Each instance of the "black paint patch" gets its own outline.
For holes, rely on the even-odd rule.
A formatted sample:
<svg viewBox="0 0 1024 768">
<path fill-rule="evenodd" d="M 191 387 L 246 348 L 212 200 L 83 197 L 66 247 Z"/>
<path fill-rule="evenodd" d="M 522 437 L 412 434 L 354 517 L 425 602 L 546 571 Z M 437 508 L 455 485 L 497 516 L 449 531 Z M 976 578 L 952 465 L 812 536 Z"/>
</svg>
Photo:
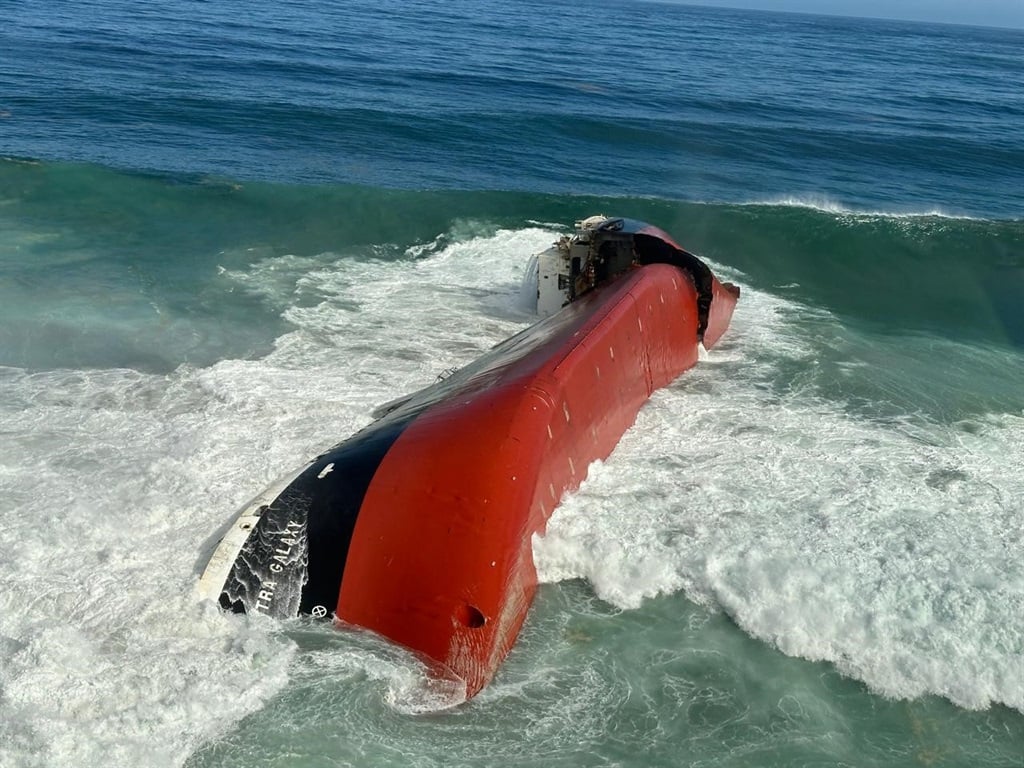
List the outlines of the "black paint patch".
<svg viewBox="0 0 1024 768">
<path fill-rule="evenodd" d="M 658 237 L 644 234 L 636 234 L 635 240 L 639 263 L 643 265 L 658 263 L 668 264 L 677 267 L 690 276 L 697 291 L 698 329 L 698 339 L 702 341 L 707 327 L 711 303 L 713 298 L 713 275 L 710 269 L 697 257 L 687 251 L 676 248 Z"/>
<path fill-rule="evenodd" d="M 372 426 L 323 455 L 310 469 L 296 480 L 296 484 L 302 482 L 310 497 L 307 522 L 309 549 L 308 579 L 302 594 L 300 613 L 313 613 L 318 606 L 325 608 L 329 617 L 336 606 L 348 551 L 359 510 L 371 481 L 385 455 L 412 419 L 382 422 Z M 330 471 L 320 477 L 330 465 Z"/>
<path fill-rule="evenodd" d="M 237 612 L 260 612 L 279 618 L 291 618 L 303 613 L 325 618 L 331 616 L 336 606 L 345 564 L 356 520 L 368 487 L 383 457 L 414 417 L 412 413 L 405 419 L 382 419 L 325 453 L 295 479 L 266 509 L 240 552 L 226 581 L 220 597 L 221 607 Z"/>
</svg>

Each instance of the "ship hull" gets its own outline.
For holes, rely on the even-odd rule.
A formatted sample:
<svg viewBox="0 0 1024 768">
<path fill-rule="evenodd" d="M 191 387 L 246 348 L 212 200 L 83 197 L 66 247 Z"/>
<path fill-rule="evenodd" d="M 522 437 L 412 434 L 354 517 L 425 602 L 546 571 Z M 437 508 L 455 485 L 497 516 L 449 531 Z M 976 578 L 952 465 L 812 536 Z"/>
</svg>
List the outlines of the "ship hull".
<svg viewBox="0 0 1024 768">
<path fill-rule="evenodd" d="M 697 362 L 701 340 L 716 341 L 728 324 L 738 291 L 711 278 L 712 311 L 700 320 L 699 289 L 692 275 L 676 266 L 659 263 L 635 267 L 494 348 L 482 358 L 435 385 L 400 401 L 369 427 L 320 456 L 245 508 L 222 540 L 201 581 L 201 589 L 229 609 L 261 612 L 284 618 L 307 614 L 370 630 L 414 651 L 439 675 L 460 682 L 471 697 L 488 683 L 515 642 L 537 588 L 532 543 L 565 493 L 578 489 L 593 461 L 607 458 L 648 397 Z"/>
</svg>

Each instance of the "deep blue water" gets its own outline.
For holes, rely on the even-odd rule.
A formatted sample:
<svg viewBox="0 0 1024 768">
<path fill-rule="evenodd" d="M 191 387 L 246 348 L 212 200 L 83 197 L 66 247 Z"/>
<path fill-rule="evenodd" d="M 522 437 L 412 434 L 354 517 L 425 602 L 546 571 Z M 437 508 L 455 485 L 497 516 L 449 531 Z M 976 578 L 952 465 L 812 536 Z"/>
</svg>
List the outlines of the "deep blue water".
<svg viewBox="0 0 1024 768">
<path fill-rule="evenodd" d="M 731 11 L 646 2 L 523 2 L 511 4 L 458 0 L 444 4 L 413 2 L 250 4 L 244 12 L 219 2 L 7 4 L 3 33 L 3 149 L 6 153 L 113 167 L 288 182 L 353 183 L 408 189 L 430 188 L 642 195 L 688 200 L 742 202 L 797 197 L 877 210 L 943 211 L 1013 219 L 1022 216 L 1021 170 L 1024 166 L 1022 31 Z"/>
<path fill-rule="evenodd" d="M 0 580 L 0 765 L 849 766 L 1024 766 L 1024 31 L 713 9 L 658 2 L 428 2 L 273 3 L 0 1 Z M 223 521 L 270 482 L 366 423 L 373 406 L 428 383 L 531 322 L 518 297 L 527 258 L 577 219 L 596 212 L 645 219 L 667 230 L 745 290 L 729 335 L 699 367 L 653 398 L 615 453 L 558 511 L 536 553 L 544 585 L 519 645 L 496 682 L 470 705 L 437 713 L 418 666 L 369 637 L 222 615 L 192 594 L 200 551 Z"/>
</svg>

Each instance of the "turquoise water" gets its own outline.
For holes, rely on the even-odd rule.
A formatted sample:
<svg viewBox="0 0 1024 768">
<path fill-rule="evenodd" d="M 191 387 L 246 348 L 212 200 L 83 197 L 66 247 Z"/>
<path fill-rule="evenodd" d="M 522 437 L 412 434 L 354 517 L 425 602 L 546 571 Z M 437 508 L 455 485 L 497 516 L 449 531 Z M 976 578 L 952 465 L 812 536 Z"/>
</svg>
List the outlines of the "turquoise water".
<svg viewBox="0 0 1024 768">
<path fill-rule="evenodd" d="M 278 5 L 175 2 L 5 5 L 0 35 L 0 632 L 0 766 L 366 766 L 1024 766 L 1024 310 L 1024 32 L 736 11 L 618 0 L 578 7 L 567 3 Z M 210 535 L 265 485 L 366 423 L 374 406 L 433 381 L 532 321 L 519 295 L 527 260 L 575 219 L 597 212 L 641 218 L 661 226 L 745 290 L 729 335 L 700 365 L 651 400 L 617 450 L 556 513 L 534 551 L 544 583 L 519 643 L 494 683 L 470 704 L 450 709 L 413 660 L 373 638 L 305 623 L 223 615 L 191 592 Z"/>
</svg>

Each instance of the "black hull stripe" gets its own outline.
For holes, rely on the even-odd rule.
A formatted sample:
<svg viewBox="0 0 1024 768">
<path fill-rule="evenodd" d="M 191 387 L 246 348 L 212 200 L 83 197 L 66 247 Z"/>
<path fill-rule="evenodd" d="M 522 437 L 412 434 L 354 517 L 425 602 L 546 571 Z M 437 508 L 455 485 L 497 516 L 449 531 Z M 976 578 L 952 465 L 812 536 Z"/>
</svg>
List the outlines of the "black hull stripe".
<svg viewBox="0 0 1024 768">
<path fill-rule="evenodd" d="M 291 618 L 301 613 L 326 618 L 331 616 L 336 606 L 347 557 L 358 515 L 370 483 L 384 457 L 416 414 L 411 413 L 397 419 L 387 418 L 376 422 L 319 457 L 286 487 L 266 509 L 236 560 L 220 596 L 220 604 L 226 609 L 237 612 L 256 611 L 280 618 Z"/>
</svg>

